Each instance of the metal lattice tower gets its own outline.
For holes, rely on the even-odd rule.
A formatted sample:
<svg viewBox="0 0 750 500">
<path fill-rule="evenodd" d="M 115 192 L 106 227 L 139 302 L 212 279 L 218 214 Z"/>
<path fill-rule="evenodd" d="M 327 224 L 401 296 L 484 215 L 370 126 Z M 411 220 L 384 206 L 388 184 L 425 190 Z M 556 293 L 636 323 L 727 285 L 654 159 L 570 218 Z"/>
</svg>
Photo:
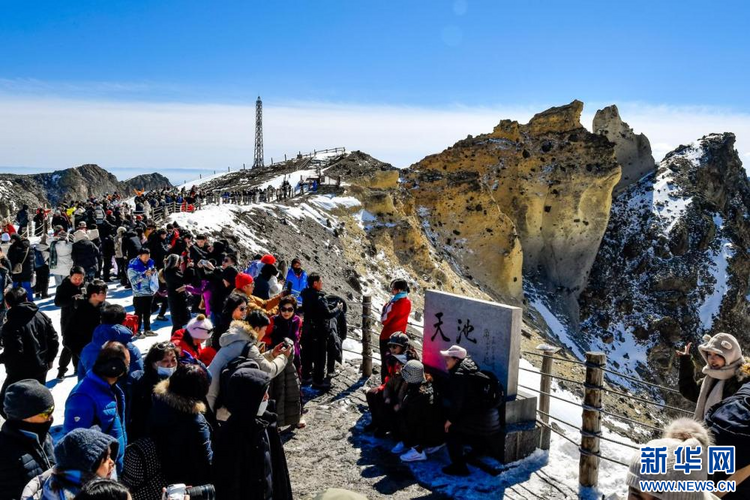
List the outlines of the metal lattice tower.
<svg viewBox="0 0 750 500">
<path fill-rule="evenodd" d="M 256 104 L 256 117 L 255 136 L 254 159 L 253 167 L 264 167 L 263 141 L 262 112 L 262 102 L 259 95 Z"/>
</svg>

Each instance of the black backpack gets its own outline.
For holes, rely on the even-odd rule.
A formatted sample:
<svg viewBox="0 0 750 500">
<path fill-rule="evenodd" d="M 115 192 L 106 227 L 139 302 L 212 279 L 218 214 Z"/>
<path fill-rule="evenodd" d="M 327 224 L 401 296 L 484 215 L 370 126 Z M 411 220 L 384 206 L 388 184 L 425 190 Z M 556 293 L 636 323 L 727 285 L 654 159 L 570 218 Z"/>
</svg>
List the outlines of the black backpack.
<svg viewBox="0 0 750 500">
<path fill-rule="evenodd" d="M 498 408 L 504 401 L 504 391 L 496 376 L 493 372 L 486 370 L 479 370 L 470 374 L 469 379 L 474 392 L 477 396 L 477 408 L 480 410 L 488 410 Z"/>
<path fill-rule="evenodd" d="M 217 410 L 224 406 L 223 401 L 223 395 L 228 394 L 229 390 L 229 382 L 232 375 L 241 368 L 252 368 L 259 369 L 260 367 L 257 362 L 249 358 L 249 352 L 254 344 L 252 341 L 248 341 L 239 355 L 227 363 L 222 369 L 219 376 L 220 378 L 220 387 L 219 394 L 216 401 L 214 410 Z"/>
<path fill-rule="evenodd" d="M 332 331 L 335 326 L 335 331 L 341 342 L 342 342 L 347 338 L 348 328 L 346 316 L 348 305 L 344 299 L 338 296 L 332 295 L 327 295 L 326 300 L 329 307 L 334 307 L 339 303 L 343 303 L 343 308 L 340 314 L 335 318 L 333 318 L 330 325 Z"/>
</svg>

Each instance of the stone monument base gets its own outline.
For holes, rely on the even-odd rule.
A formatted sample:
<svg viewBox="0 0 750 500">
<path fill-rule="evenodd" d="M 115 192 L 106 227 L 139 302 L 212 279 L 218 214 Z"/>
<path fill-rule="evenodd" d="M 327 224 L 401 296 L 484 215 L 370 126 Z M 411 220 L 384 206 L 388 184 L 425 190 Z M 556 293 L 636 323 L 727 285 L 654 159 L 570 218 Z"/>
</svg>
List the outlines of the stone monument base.
<svg viewBox="0 0 750 500">
<path fill-rule="evenodd" d="M 537 398 L 519 390 L 516 400 L 505 402 L 505 424 L 503 432 L 493 437 L 492 450 L 491 455 L 504 464 L 514 462 L 527 457 L 533 453 L 540 443 L 541 431 L 541 426 L 537 425 L 536 418 Z"/>
</svg>

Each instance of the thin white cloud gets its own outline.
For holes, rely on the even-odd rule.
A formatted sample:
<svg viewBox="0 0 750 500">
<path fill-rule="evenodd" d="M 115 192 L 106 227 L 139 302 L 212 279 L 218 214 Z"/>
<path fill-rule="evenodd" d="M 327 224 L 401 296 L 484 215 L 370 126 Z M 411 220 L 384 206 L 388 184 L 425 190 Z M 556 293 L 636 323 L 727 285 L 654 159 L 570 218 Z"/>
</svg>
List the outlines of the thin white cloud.
<svg viewBox="0 0 750 500">
<path fill-rule="evenodd" d="M 149 103 L 16 96 L 0 94 L 0 165 L 17 165 L 55 169 L 95 162 L 106 168 L 141 169 L 146 172 L 170 169 L 196 170 L 236 168 L 252 162 L 254 134 L 254 105 Z M 316 149 L 343 146 L 350 150 L 359 149 L 399 167 L 407 166 L 427 155 L 439 152 L 468 135 L 490 132 L 500 119 L 509 118 L 524 122 L 543 108 L 526 106 L 467 107 L 451 106 L 444 109 L 393 106 L 293 102 L 264 107 L 264 133 L 266 161 Z M 625 103 L 619 105 L 623 119 L 650 138 L 656 160 L 681 143 L 690 143 L 706 133 L 732 131 L 738 136 L 737 146 L 744 159 L 750 154 L 750 115 L 708 108 L 685 108 Z M 598 105 L 586 106 L 583 121 L 588 128 Z"/>
</svg>

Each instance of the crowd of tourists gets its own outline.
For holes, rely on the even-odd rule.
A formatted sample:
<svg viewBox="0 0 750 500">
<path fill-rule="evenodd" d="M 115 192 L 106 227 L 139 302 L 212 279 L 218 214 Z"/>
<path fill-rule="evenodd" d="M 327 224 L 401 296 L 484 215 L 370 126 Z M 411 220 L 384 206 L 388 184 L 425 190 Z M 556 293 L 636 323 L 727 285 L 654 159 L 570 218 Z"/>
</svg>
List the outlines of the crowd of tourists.
<svg viewBox="0 0 750 500">
<path fill-rule="evenodd" d="M 342 356 L 342 341 L 346 335 L 346 301 L 325 292 L 322 275 L 306 271 L 301 259 L 292 259 L 288 266 L 271 254 L 258 254 L 245 261 L 228 240 L 186 230 L 173 222 L 160 227 L 152 221 L 153 210 L 162 203 L 194 204 L 201 194 L 196 191 L 163 190 L 138 194 L 133 205 L 115 195 L 59 207 L 28 219 L 28 212 L 3 226 L 0 268 L 2 362 L 7 373 L 0 394 L 0 413 L 5 420 L 0 433 L 0 499 L 97 498 L 160 499 L 169 485 L 192 485 L 185 493 L 195 498 L 292 498 L 292 492 L 280 430 L 306 427 L 301 387 L 327 391 Z M 406 333 L 412 306 L 406 279 L 391 281 L 391 298 L 381 310 L 381 384 L 366 392 L 372 420 L 364 430 L 393 440 L 392 452 L 403 462 L 424 461 L 445 446 L 452 463 L 442 469 L 446 475 L 467 476 L 472 458 L 504 441 L 504 390 L 493 373 L 481 369 L 464 347 L 454 345 L 440 352 L 446 371 L 423 366 L 418 350 Z M 744 431 L 750 421 L 750 366 L 734 336 L 722 333 L 706 338 L 699 347 L 704 377 L 697 382 L 689 344 L 680 352 L 680 392 L 696 404 L 694 420 L 673 422 L 658 443 L 673 449 L 688 443 L 737 445 L 737 469 L 750 464 L 750 434 Z M 55 444 L 50 433 L 56 403 L 46 385 L 48 372 L 55 369 L 58 381 L 71 374 L 79 381 L 65 401 L 62 435 Z M 171 321 L 170 337 L 142 353 L 133 341 L 157 335 L 152 324 Z M 54 303 L 61 311 L 59 328 L 34 302 L 49 297 L 49 276 L 55 276 Z M 133 313 L 107 299 L 114 282 L 132 293 Z M 639 489 L 639 480 L 650 477 L 632 464 L 627 477 L 631 498 L 651 498 Z"/>
</svg>

